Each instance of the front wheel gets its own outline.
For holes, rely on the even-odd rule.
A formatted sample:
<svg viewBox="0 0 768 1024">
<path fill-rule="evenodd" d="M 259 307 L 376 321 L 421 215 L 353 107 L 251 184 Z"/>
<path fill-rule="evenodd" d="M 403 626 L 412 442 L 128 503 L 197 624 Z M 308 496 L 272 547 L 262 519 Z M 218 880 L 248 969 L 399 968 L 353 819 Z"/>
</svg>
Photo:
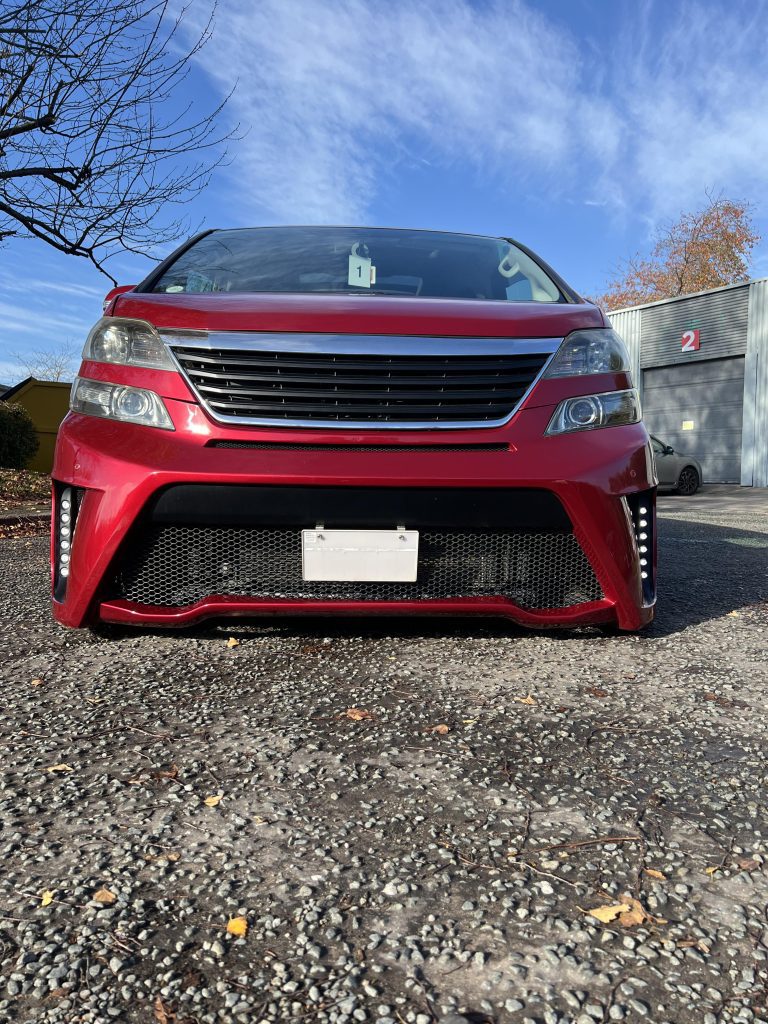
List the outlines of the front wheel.
<svg viewBox="0 0 768 1024">
<path fill-rule="evenodd" d="M 681 471 L 676 489 L 678 494 L 685 496 L 692 496 L 699 489 L 700 483 L 699 475 L 695 468 L 688 466 Z"/>
</svg>

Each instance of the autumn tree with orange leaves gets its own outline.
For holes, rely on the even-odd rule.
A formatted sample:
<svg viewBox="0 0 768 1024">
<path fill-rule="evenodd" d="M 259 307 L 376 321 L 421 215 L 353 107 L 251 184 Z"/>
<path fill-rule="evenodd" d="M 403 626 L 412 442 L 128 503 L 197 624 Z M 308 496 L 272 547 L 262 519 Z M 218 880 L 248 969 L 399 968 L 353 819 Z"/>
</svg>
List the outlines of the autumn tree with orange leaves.
<svg viewBox="0 0 768 1024">
<path fill-rule="evenodd" d="M 752 207 L 748 202 L 708 196 L 706 205 L 696 212 L 684 213 L 677 222 L 661 227 L 655 234 L 654 246 L 649 259 L 636 255 L 623 264 L 609 283 L 604 295 L 594 300 L 606 310 L 614 310 L 748 280 L 749 255 L 761 238 L 752 225 Z"/>
</svg>

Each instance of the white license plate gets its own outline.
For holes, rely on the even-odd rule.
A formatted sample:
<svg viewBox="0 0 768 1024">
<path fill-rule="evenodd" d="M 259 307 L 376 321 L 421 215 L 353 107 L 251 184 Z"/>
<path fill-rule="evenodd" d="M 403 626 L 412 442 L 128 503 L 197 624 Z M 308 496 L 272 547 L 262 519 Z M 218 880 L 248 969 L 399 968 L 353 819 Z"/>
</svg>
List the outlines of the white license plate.
<svg viewBox="0 0 768 1024">
<path fill-rule="evenodd" d="M 419 535 L 417 530 L 302 530 L 302 568 L 304 581 L 371 582 L 414 582 L 417 578 L 418 544 Z"/>
</svg>

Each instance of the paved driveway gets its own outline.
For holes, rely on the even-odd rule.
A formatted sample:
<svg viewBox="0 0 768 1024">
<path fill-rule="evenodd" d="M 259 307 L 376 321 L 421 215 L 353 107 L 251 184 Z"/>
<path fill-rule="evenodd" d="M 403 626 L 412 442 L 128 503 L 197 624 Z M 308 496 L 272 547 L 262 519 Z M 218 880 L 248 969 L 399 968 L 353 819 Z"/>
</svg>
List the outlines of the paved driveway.
<svg viewBox="0 0 768 1024">
<path fill-rule="evenodd" d="M 606 637 L 592 630 L 546 635 L 478 621 L 279 622 L 175 634 L 145 633 L 106 639 L 54 628 L 47 614 L 44 539 L 0 541 L 0 694 L 5 712 L 0 722 L 0 1019 L 42 1022 L 202 1022 L 281 1020 L 430 1024 L 434 1021 L 589 1022 L 642 1020 L 707 1024 L 768 1019 L 766 744 L 768 680 L 768 516 L 747 502 L 662 500 L 660 609 L 656 624 L 643 636 Z"/>
</svg>

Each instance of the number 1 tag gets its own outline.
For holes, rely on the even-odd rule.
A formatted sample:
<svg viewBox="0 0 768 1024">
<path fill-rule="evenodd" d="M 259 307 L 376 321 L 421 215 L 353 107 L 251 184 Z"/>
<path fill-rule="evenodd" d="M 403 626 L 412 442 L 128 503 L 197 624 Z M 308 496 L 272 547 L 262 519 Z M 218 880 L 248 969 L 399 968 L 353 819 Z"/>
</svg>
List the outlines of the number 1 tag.
<svg viewBox="0 0 768 1024">
<path fill-rule="evenodd" d="M 371 259 L 354 255 L 349 255 L 348 285 L 353 286 L 366 288 L 370 288 L 373 280 L 373 271 Z"/>
</svg>

